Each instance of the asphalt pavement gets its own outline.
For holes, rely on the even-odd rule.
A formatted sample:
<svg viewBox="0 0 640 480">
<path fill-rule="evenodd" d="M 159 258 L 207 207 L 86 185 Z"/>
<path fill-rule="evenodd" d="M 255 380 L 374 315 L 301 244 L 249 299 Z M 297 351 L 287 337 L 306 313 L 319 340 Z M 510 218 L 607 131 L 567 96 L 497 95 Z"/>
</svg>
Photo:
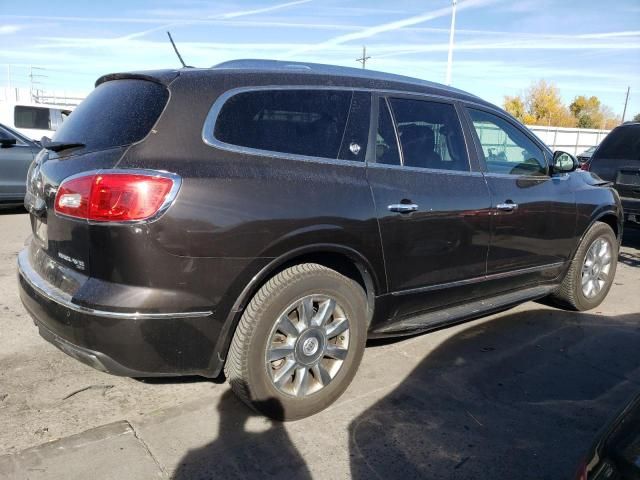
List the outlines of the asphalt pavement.
<svg viewBox="0 0 640 480">
<path fill-rule="evenodd" d="M 41 339 L 17 295 L 15 259 L 29 233 L 28 217 L 22 210 L 0 212 L 0 436 L 0 479 L 160 479 L 305 478 L 547 479 L 573 478 L 581 458 L 600 429 L 640 388 L 640 231 L 627 230 L 614 285 L 603 305 L 588 313 L 567 312 L 530 302 L 506 312 L 428 334 L 395 341 L 371 342 L 353 384 L 333 406 L 310 418 L 284 424 L 260 417 L 236 400 L 225 383 L 199 378 L 140 380 L 110 376 L 75 361 Z"/>
</svg>

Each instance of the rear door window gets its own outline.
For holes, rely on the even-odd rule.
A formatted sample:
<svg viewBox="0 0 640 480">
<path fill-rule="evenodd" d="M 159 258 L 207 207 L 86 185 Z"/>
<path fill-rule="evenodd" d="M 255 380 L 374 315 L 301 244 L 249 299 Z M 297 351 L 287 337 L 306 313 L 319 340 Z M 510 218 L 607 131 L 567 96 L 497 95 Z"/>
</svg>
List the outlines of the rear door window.
<svg viewBox="0 0 640 480">
<path fill-rule="evenodd" d="M 49 108 L 42 107 L 22 106 L 14 106 L 14 124 L 16 128 L 47 130 L 51 129 L 50 114 Z"/>
<path fill-rule="evenodd" d="M 143 139 L 149 132 L 159 117 L 170 95 L 165 87 L 157 83 L 145 80 L 133 79 L 119 79 L 100 84 L 68 117 L 61 125 L 53 139 L 58 142 L 67 143 L 84 143 L 86 151 L 99 150 L 128 145 Z"/>
<path fill-rule="evenodd" d="M 455 108 L 452 104 L 424 100 L 400 98 L 391 98 L 390 101 L 399 136 L 404 166 L 457 171 L 470 171 L 462 129 Z"/>
<path fill-rule="evenodd" d="M 214 137 L 218 141 L 237 146 L 272 152 L 334 159 L 338 158 L 345 131 L 353 93 L 349 91 L 327 90 L 258 90 L 239 93 L 226 100 L 217 117 L 214 129 Z"/>
<path fill-rule="evenodd" d="M 611 132 L 602 142 L 595 153 L 594 157 L 606 159 L 625 160 L 640 160 L 640 125 L 627 125 L 619 127 Z"/>
</svg>

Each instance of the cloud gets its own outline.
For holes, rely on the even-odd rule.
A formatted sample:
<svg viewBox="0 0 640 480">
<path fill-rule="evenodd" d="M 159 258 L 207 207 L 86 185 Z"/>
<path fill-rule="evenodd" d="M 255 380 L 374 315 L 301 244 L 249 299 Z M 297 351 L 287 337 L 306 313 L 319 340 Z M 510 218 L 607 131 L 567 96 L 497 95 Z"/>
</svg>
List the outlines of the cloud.
<svg viewBox="0 0 640 480">
<path fill-rule="evenodd" d="M 218 18 L 225 19 L 234 18 L 261 13 L 265 13 L 297 5 L 308 3 L 313 0 L 298 0 L 290 2 L 271 6 L 259 9 L 239 11 L 218 15 L 211 16 L 210 18 Z"/>
<path fill-rule="evenodd" d="M 321 50 L 339 45 L 356 40 L 366 39 L 382 33 L 390 32 L 422 23 L 451 14 L 451 7 L 445 7 L 418 15 L 392 22 L 365 28 L 359 31 L 335 37 L 311 46 L 303 47 L 298 48 L 285 53 L 283 57 L 291 57 L 305 52 Z M 467 0 L 459 4 L 458 10 L 494 3 L 497 0 Z"/>
<path fill-rule="evenodd" d="M 6 35 L 13 34 L 19 31 L 24 29 L 25 27 L 21 25 L 9 24 L 5 25 L 0 25 L 0 35 Z"/>
<path fill-rule="evenodd" d="M 269 12 L 277 10 L 311 2 L 313 0 L 295 0 L 297 1 L 288 2 L 274 5 L 258 9 L 233 11 L 221 14 L 211 15 L 207 18 L 221 20 L 231 19 L 240 17 Z M 141 37 L 154 32 L 164 30 L 174 26 L 183 26 L 198 23 L 191 20 L 184 21 L 176 21 L 139 32 L 137 32 L 115 39 L 118 40 L 127 40 Z"/>
</svg>

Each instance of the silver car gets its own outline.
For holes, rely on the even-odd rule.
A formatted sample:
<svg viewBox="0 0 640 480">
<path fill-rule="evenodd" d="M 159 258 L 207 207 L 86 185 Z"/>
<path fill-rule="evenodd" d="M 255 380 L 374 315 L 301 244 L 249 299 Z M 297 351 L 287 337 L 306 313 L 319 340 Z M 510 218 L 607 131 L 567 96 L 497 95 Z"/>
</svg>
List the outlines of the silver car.
<svg viewBox="0 0 640 480">
<path fill-rule="evenodd" d="M 0 207 L 22 205 L 26 191 L 26 181 L 28 169 L 31 163 L 41 148 L 39 144 L 16 131 L 6 126 L 0 124 Z"/>
</svg>

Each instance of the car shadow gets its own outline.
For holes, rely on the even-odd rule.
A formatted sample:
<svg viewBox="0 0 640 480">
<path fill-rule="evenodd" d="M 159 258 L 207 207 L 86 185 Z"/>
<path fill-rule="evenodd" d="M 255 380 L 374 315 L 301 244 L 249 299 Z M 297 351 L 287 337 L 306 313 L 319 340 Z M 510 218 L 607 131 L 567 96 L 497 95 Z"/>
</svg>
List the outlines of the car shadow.
<svg viewBox="0 0 640 480">
<path fill-rule="evenodd" d="M 261 427 L 256 431 L 248 425 L 249 418 L 260 416 L 237 399 L 230 389 L 222 395 L 218 405 L 219 419 L 218 434 L 215 440 L 204 446 L 190 451 L 181 459 L 172 480 L 218 479 L 256 479 L 273 478 L 310 479 L 311 475 L 302 457 L 291 441 L 283 423 L 274 420 L 260 419 Z M 282 407 L 277 399 L 269 399 L 264 402 L 276 417 L 282 417 Z"/>
<path fill-rule="evenodd" d="M 12 206 L 4 205 L 0 204 L 0 216 L 7 215 L 23 214 L 27 214 L 28 213 L 24 206 L 16 205 L 17 206 Z"/>
<path fill-rule="evenodd" d="M 504 315 L 492 320 L 470 326 L 446 340 L 427 356 L 395 390 L 354 419 L 349 426 L 351 477 L 357 479 L 388 478 L 471 479 L 544 479 L 571 478 L 599 429 L 640 389 L 640 314 L 611 317 L 549 309 L 536 309 Z M 419 355 L 408 340 L 405 353 Z"/>
<path fill-rule="evenodd" d="M 629 227 L 624 230 L 622 246 L 626 247 L 624 251 L 619 252 L 619 261 L 624 264 L 633 267 L 640 267 L 640 228 Z M 631 249 L 637 250 L 635 252 L 627 250 Z"/>
</svg>

